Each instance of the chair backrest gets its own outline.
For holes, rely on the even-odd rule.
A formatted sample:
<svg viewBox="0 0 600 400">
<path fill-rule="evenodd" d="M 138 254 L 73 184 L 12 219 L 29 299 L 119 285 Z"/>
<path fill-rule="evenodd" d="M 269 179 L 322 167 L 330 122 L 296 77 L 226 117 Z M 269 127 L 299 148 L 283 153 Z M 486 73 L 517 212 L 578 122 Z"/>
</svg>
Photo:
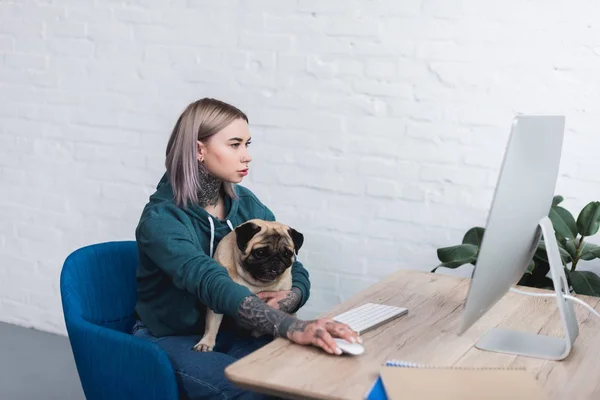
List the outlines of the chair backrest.
<svg viewBox="0 0 600 400">
<path fill-rule="evenodd" d="M 123 241 L 96 244 L 81 248 L 69 255 L 65 261 L 61 274 L 61 291 L 63 298 L 63 309 L 66 319 L 77 316 L 93 324 L 124 332 L 130 332 L 134 322 L 134 312 L 137 296 L 136 270 L 138 265 L 138 257 L 136 241 Z"/>
</svg>

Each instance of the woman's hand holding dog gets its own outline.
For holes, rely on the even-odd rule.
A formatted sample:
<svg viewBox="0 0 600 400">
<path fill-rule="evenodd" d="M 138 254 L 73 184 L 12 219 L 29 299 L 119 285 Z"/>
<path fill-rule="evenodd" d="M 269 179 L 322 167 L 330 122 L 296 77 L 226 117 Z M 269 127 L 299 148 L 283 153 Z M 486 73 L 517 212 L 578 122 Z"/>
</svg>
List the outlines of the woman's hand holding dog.
<svg viewBox="0 0 600 400">
<path fill-rule="evenodd" d="M 260 292 L 256 294 L 261 300 L 265 301 L 267 305 L 275 309 L 283 311 L 287 313 L 292 313 L 297 307 L 300 302 L 301 298 L 301 293 L 299 289 L 293 286 L 292 290 L 286 291 L 287 290 L 277 291 L 266 291 Z"/>
</svg>

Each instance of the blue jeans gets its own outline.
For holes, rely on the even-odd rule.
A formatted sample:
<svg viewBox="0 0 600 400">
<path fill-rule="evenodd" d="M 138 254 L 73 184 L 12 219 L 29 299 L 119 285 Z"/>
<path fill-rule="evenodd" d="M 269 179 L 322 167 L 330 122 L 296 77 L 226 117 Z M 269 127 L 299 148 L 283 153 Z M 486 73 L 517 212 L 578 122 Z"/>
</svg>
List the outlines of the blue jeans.
<svg viewBox="0 0 600 400">
<path fill-rule="evenodd" d="M 200 399 L 267 399 L 274 398 L 235 387 L 224 375 L 224 371 L 227 366 L 273 340 L 270 336 L 255 338 L 249 332 L 239 328 L 222 326 L 217 336 L 216 344 L 212 352 L 196 352 L 192 348 L 200 339 L 202 335 L 191 335 L 155 337 L 141 321 L 137 321 L 132 330 L 133 335 L 149 340 L 155 343 L 167 353 L 175 371 L 181 398 L 193 400 Z"/>
</svg>

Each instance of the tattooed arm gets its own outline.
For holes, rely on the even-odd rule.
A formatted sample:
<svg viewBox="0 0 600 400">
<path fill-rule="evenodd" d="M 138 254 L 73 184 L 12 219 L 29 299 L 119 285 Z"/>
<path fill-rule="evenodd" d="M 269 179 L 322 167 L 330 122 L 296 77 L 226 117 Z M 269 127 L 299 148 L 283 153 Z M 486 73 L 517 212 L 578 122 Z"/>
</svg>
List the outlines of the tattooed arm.
<svg viewBox="0 0 600 400">
<path fill-rule="evenodd" d="M 296 311 L 297 307 L 301 300 L 302 296 L 300 289 L 296 287 L 292 287 L 292 290 L 288 292 L 284 298 L 278 301 L 278 309 L 287 313 L 291 313 Z"/>
<path fill-rule="evenodd" d="M 273 308 L 289 313 L 293 313 L 297 311 L 298 306 L 302 299 L 302 293 L 300 289 L 296 287 L 292 287 L 291 291 L 266 291 L 257 293 L 257 296 Z"/>
<path fill-rule="evenodd" d="M 242 326 L 248 329 L 255 330 L 264 334 L 270 334 L 277 337 L 287 338 L 287 332 L 291 326 L 297 319 L 283 311 L 274 309 L 270 307 L 255 296 L 248 296 L 242 302 L 238 311 L 238 315 Z"/>
<path fill-rule="evenodd" d="M 238 316 L 241 323 L 245 328 L 279 337 L 286 338 L 296 343 L 304 345 L 311 344 L 322 348 L 332 354 L 342 354 L 331 337 L 340 337 L 352 342 L 359 340 L 356 333 L 352 331 L 347 325 L 335 322 L 330 319 L 321 319 L 309 321 L 300 320 L 282 311 L 270 307 L 255 296 L 248 296 L 242 302 L 238 310 Z"/>
</svg>

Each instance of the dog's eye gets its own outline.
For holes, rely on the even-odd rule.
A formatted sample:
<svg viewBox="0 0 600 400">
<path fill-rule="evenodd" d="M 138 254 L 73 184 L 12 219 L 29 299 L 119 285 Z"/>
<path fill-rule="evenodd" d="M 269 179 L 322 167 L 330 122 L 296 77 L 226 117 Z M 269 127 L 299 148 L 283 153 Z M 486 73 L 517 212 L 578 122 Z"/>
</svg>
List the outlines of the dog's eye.
<svg viewBox="0 0 600 400">
<path fill-rule="evenodd" d="M 263 248 L 260 248 L 253 250 L 253 255 L 256 257 L 261 257 L 265 256 L 265 250 Z"/>
<path fill-rule="evenodd" d="M 289 250 L 286 249 L 283 254 L 284 254 L 284 257 L 288 257 L 286 258 L 292 257 L 293 253 Z"/>
</svg>

